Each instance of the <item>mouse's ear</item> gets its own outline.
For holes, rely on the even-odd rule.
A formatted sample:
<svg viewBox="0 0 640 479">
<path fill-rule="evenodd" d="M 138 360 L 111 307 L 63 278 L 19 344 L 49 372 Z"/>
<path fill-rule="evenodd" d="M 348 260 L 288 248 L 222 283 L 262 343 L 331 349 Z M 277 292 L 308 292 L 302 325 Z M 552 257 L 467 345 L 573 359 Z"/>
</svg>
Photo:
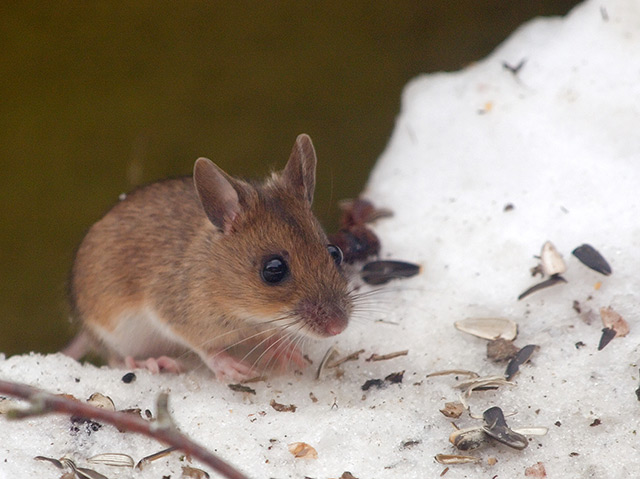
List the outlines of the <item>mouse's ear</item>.
<svg viewBox="0 0 640 479">
<path fill-rule="evenodd" d="M 193 176 L 195 188 L 206 215 L 213 224 L 225 233 L 229 233 L 234 220 L 241 210 L 238 195 L 231 183 L 231 178 L 212 162 L 205 158 L 199 158 L 195 163 Z"/>
<path fill-rule="evenodd" d="M 289 160 L 283 171 L 282 176 L 290 189 L 299 197 L 307 201 L 311 205 L 313 201 L 313 197 L 315 188 L 316 154 L 313 145 L 309 136 L 305 134 L 300 134 L 297 138 L 292 150 Z"/>
</svg>

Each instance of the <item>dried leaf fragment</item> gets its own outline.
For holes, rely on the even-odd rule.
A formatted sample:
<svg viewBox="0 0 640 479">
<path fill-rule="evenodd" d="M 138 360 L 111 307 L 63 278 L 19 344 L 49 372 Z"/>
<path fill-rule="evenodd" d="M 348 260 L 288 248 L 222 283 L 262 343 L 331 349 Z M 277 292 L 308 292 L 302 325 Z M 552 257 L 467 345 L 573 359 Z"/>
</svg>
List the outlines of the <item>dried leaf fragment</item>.
<svg viewBox="0 0 640 479">
<path fill-rule="evenodd" d="M 317 459 L 318 455 L 316 449 L 310 445 L 304 442 L 296 442 L 288 444 L 289 451 L 297 458 L 308 459 Z"/>
<path fill-rule="evenodd" d="M 618 313 L 610 307 L 605 308 L 601 308 L 600 313 L 602 321 L 604 327 L 612 329 L 616 332 L 616 336 L 622 337 L 627 335 L 630 330 L 629 326 L 626 320 Z"/>
<path fill-rule="evenodd" d="M 511 341 L 515 339 L 517 335 L 517 322 L 506 318 L 489 318 L 468 318 L 455 322 L 454 325 L 458 330 L 484 339 L 491 340 L 500 338 Z"/>
<path fill-rule="evenodd" d="M 295 412 L 297 408 L 294 404 L 290 404 L 288 405 L 277 403 L 273 398 L 270 402 L 271 407 L 275 410 L 279 412 Z"/>
<path fill-rule="evenodd" d="M 519 351 L 517 347 L 510 341 L 504 339 L 498 338 L 499 339 L 492 340 L 487 343 L 487 357 L 492 360 L 496 362 L 500 362 L 512 359 Z"/>
<path fill-rule="evenodd" d="M 612 271 L 611 267 L 602 255 L 594 248 L 588 244 L 584 244 L 572 250 L 572 254 L 587 267 L 606 276 L 610 275 Z"/>
<path fill-rule="evenodd" d="M 543 462 L 538 462 L 531 466 L 526 468 L 524 474 L 527 477 L 531 477 L 539 479 L 546 477 L 546 471 Z"/>
<path fill-rule="evenodd" d="M 464 405 L 458 401 L 453 402 L 446 402 L 444 408 L 439 410 L 445 417 L 454 418 L 459 418 L 465 410 Z"/>
</svg>

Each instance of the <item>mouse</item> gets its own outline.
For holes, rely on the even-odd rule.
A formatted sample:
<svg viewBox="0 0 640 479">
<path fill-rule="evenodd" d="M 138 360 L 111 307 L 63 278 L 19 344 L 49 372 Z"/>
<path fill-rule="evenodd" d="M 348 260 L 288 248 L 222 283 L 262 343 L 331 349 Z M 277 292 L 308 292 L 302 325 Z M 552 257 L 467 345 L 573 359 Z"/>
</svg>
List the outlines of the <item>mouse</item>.
<svg viewBox="0 0 640 479">
<path fill-rule="evenodd" d="M 90 228 L 76 251 L 69 282 L 70 317 L 81 326 L 77 335 L 62 353 L 79 360 L 91 351 L 103 355 L 110 365 L 178 373 L 204 363 L 220 380 L 245 380 L 268 370 L 285 369 L 291 365 L 303 367 L 308 363 L 300 348 L 309 338 L 327 338 L 340 334 L 347 327 L 354 303 L 345 272 L 341 249 L 330 243 L 312 208 L 316 177 L 317 156 L 309 135 L 298 135 L 285 167 L 262 181 L 248 181 L 232 177 L 206 158 L 196 159 L 192 176 L 163 180 L 136 189 L 123 198 Z"/>
</svg>

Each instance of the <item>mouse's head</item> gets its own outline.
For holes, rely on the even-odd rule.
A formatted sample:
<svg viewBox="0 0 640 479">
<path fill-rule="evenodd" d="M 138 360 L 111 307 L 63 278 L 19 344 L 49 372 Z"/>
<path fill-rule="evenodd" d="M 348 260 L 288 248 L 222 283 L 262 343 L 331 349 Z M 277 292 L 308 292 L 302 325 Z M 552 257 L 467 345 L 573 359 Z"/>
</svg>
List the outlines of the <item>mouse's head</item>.
<svg viewBox="0 0 640 479">
<path fill-rule="evenodd" d="M 226 297 L 224 305 L 227 313 L 254 323 L 268 324 L 272 328 L 319 337 L 326 337 L 338 334 L 346 328 L 352 307 L 347 281 L 342 272 L 342 253 L 339 248 L 328 243 L 327 237 L 311 210 L 315 185 L 316 155 L 308 135 L 300 135 L 297 139 L 286 167 L 261 184 L 250 184 L 230 177 L 207 159 L 198 159 L 194 171 L 194 183 L 203 208 L 210 222 L 218 231 L 211 246 L 209 259 L 212 287 L 223 291 Z"/>
</svg>

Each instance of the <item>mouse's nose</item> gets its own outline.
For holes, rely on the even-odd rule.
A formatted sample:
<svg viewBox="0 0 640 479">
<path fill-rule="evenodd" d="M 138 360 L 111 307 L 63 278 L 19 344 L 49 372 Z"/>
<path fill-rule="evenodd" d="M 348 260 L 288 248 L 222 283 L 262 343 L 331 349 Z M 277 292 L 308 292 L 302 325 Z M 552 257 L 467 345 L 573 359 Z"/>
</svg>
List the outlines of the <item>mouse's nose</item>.
<svg viewBox="0 0 640 479">
<path fill-rule="evenodd" d="M 348 312 L 339 304 L 328 302 L 321 302 L 310 300 L 304 300 L 299 304 L 298 313 L 312 332 L 321 337 L 335 336 L 345 330 L 348 324 Z"/>
</svg>

